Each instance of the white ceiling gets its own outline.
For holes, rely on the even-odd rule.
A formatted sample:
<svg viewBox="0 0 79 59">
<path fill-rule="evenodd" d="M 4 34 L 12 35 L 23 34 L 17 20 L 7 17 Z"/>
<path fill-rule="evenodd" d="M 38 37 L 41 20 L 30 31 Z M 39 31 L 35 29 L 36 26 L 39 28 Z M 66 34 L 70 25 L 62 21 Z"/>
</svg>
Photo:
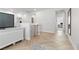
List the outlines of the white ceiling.
<svg viewBox="0 0 79 59">
<path fill-rule="evenodd" d="M 0 8 L 0 11 L 7 11 L 15 13 L 29 13 L 33 12 L 40 11 L 48 9 L 55 9 L 57 11 L 61 10 L 65 10 L 67 8 Z"/>
</svg>

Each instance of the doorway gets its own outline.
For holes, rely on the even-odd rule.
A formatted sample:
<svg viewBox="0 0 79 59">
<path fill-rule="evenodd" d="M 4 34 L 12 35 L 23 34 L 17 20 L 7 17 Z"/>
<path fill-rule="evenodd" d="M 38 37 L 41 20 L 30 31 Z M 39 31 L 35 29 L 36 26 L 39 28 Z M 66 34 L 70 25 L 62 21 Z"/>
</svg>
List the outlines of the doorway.
<svg viewBox="0 0 79 59">
<path fill-rule="evenodd" d="M 56 14 L 56 24 L 57 32 L 60 31 L 64 32 L 64 23 L 65 15 L 64 11 L 57 11 Z"/>
</svg>

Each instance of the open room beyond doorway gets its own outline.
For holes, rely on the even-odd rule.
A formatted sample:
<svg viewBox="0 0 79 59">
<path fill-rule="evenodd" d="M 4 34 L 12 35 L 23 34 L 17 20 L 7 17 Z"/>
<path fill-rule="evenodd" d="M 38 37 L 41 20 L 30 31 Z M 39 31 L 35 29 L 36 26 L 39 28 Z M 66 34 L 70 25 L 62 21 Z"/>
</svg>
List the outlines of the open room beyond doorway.
<svg viewBox="0 0 79 59">
<path fill-rule="evenodd" d="M 56 14 L 56 24 L 57 32 L 60 31 L 64 32 L 64 23 L 65 17 L 65 13 L 62 9 L 61 11 L 57 11 Z"/>
</svg>

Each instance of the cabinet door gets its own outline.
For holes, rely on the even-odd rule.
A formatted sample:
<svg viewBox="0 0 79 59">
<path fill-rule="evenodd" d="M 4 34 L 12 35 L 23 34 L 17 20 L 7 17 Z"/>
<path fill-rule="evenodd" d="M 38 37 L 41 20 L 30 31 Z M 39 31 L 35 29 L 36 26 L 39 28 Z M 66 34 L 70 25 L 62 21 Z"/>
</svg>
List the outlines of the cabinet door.
<svg viewBox="0 0 79 59">
<path fill-rule="evenodd" d="M 4 47 L 10 43 L 11 41 L 10 35 L 11 36 L 10 32 L 5 32 L 7 33 L 1 33 L 0 36 L 0 48 L 3 47 Z"/>
<path fill-rule="evenodd" d="M 0 48 L 2 48 L 6 46 L 16 42 L 20 40 L 23 40 L 23 29 L 18 30 L 20 29 L 16 30 L 14 30 L 1 33 L 0 36 Z"/>
</svg>

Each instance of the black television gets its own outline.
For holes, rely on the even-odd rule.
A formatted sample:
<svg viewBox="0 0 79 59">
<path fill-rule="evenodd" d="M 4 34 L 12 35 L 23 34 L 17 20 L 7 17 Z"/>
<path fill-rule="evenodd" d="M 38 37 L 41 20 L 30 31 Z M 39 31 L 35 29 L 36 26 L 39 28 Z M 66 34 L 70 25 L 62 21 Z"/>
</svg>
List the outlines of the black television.
<svg viewBox="0 0 79 59">
<path fill-rule="evenodd" d="M 14 15 L 13 14 L 9 14 L 0 12 L 0 28 L 5 28 L 14 27 Z"/>
</svg>

